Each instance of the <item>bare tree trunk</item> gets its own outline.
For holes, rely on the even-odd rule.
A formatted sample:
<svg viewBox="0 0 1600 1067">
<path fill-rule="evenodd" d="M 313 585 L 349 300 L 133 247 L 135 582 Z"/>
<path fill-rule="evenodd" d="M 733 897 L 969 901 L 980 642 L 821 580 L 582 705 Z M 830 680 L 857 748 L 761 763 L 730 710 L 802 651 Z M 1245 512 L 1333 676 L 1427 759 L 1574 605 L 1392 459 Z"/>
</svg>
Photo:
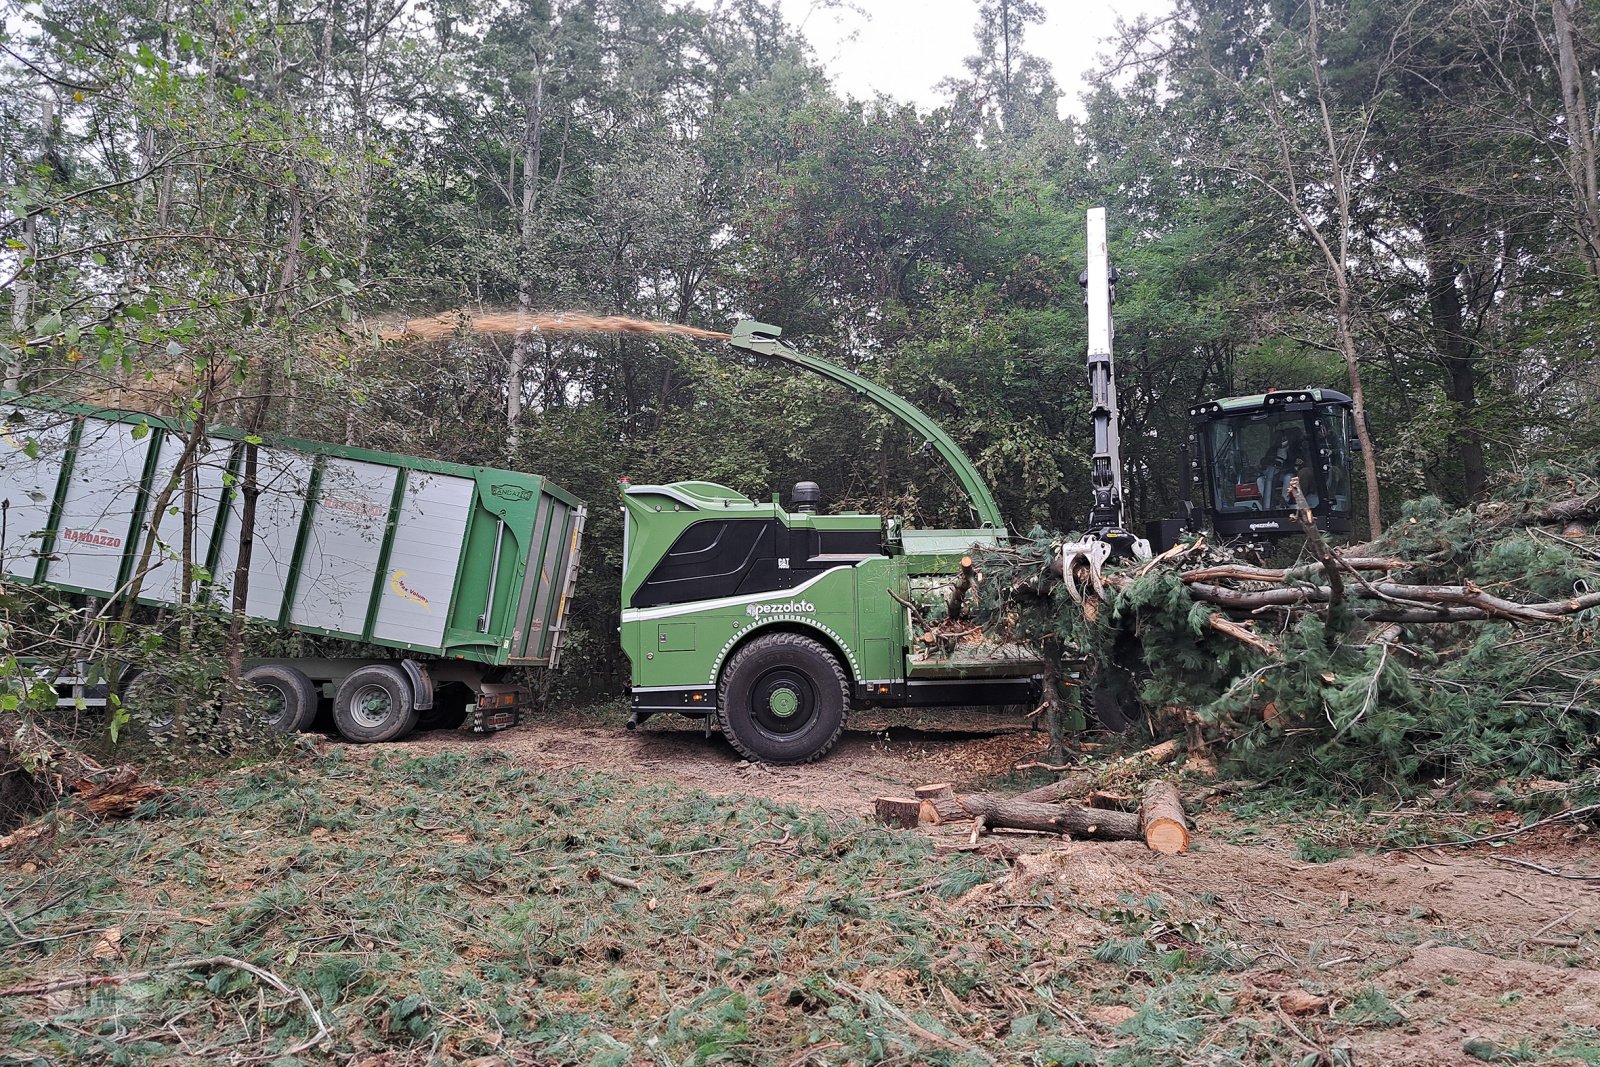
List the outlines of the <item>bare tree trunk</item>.
<svg viewBox="0 0 1600 1067">
<path fill-rule="evenodd" d="M 36 258 L 38 253 L 38 236 L 36 216 L 30 207 L 24 208 L 21 238 L 22 248 L 18 250 L 25 263 L 11 284 L 13 300 L 12 321 L 15 342 L 6 366 L 3 385 L 5 389 L 14 392 L 20 389 L 22 366 L 22 355 L 26 347 L 27 334 L 32 311 L 32 298 L 35 285 Z M 41 104 L 41 140 L 46 152 L 52 136 L 54 116 L 53 101 L 46 95 Z"/>
<path fill-rule="evenodd" d="M 1362 450 L 1369 535 L 1376 536 L 1382 529 L 1380 495 L 1375 453 L 1368 429 L 1353 318 L 1353 292 L 1349 274 L 1349 238 L 1353 224 L 1351 193 L 1345 158 L 1335 132 L 1328 101 L 1328 91 L 1322 73 L 1320 46 L 1320 0 L 1308 0 L 1310 64 L 1335 196 L 1336 220 L 1339 227 L 1337 252 L 1331 249 L 1295 195 L 1294 208 L 1302 224 L 1316 241 L 1333 273 L 1337 300 L 1337 326 L 1340 348 L 1349 376 L 1356 433 Z M 1293 167 L 1285 148 L 1285 165 Z"/>
<path fill-rule="evenodd" d="M 230 689 L 238 689 L 243 671 L 243 635 L 249 588 L 249 577 L 254 545 L 254 529 L 261 489 L 258 474 L 258 446 L 247 438 L 244 447 L 244 469 L 240 484 L 241 503 L 237 560 L 233 580 L 231 614 L 227 644 L 227 684 Z M 271 318 L 280 315 L 288 306 L 291 292 L 298 277 L 304 228 L 304 203 L 297 177 L 287 192 L 289 216 L 282 263 L 276 288 L 270 304 Z M 264 426 L 274 389 L 273 359 L 260 359 L 256 377 L 259 391 L 245 428 L 254 436 Z"/>
<path fill-rule="evenodd" d="M 195 470 L 198 446 L 205 438 L 205 418 L 209 395 L 197 415 L 190 434 L 187 461 L 182 464 L 183 476 L 181 515 L 182 524 L 180 549 L 181 567 L 179 590 L 180 615 L 178 637 L 180 659 L 186 660 L 193 653 L 195 630 L 194 610 L 195 564 L 194 553 L 199 492 Z M 173 728 L 175 739 L 181 744 L 185 739 L 188 707 L 184 704 L 178 707 Z"/>
<path fill-rule="evenodd" d="M 532 82 L 522 148 L 522 184 L 519 221 L 522 261 L 518 265 L 518 309 L 525 315 L 531 312 L 533 303 L 532 261 L 537 245 L 536 236 L 540 205 L 546 70 L 543 58 L 534 57 Z M 513 341 L 506 385 L 507 457 L 514 462 L 520 447 L 520 423 L 523 407 L 523 382 L 526 369 L 531 362 L 534 339 L 530 332 L 517 333 Z"/>
<path fill-rule="evenodd" d="M 1588 107 L 1584 85 L 1585 74 L 1576 57 L 1572 19 L 1582 6 L 1575 0 L 1551 0 L 1556 46 L 1556 66 L 1562 93 L 1567 141 L 1567 167 L 1580 212 L 1579 227 L 1585 259 L 1591 278 L 1600 279 L 1600 179 L 1592 116 Z"/>
</svg>

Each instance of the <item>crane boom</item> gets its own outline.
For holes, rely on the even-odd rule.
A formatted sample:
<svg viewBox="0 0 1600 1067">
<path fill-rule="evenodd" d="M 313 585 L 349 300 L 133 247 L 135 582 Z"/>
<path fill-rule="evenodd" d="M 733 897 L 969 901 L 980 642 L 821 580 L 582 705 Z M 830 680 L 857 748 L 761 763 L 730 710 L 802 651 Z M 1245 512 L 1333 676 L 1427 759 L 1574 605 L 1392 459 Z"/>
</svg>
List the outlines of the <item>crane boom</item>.
<svg viewBox="0 0 1600 1067">
<path fill-rule="evenodd" d="M 1087 264 L 1083 279 L 1086 290 L 1088 338 L 1087 356 L 1094 449 L 1090 476 L 1092 500 L 1088 523 L 1090 531 L 1124 528 L 1125 522 L 1119 421 L 1114 371 L 1111 308 L 1115 278 L 1109 262 L 1105 208 L 1091 208 L 1087 214 Z"/>
<path fill-rule="evenodd" d="M 730 346 L 789 363 L 839 383 L 871 401 L 924 437 L 950 467 L 963 487 L 979 526 L 1004 531 L 1005 524 L 995 499 L 972 461 L 938 424 L 908 401 L 882 386 L 831 362 L 802 352 L 780 339 L 781 328 L 745 319 L 734 326 Z"/>
</svg>

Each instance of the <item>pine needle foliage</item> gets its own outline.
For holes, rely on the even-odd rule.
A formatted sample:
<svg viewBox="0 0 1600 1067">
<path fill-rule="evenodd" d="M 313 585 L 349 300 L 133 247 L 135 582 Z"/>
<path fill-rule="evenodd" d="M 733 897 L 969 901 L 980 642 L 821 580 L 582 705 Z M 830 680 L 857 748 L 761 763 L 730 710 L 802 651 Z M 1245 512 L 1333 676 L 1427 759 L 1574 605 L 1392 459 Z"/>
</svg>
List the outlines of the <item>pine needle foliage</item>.
<svg viewBox="0 0 1600 1067">
<path fill-rule="evenodd" d="M 1079 604 L 1048 571 L 1058 545 L 1077 539 L 1036 530 L 1014 547 L 985 555 L 978 618 L 1009 639 L 1038 647 L 1067 670 L 1079 665 L 1091 685 L 1135 687 L 1146 709 L 1180 708 L 1253 773 L 1316 781 L 1337 793 L 1410 792 L 1442 780 L 1470 786 L 1518 776 L 1577 781 L 1600 760 L 1600 610 L 1590 609 L 1555 623 L 1470 622 L 1392 625 L 1365 620 L 1348 598 L 1332 608 L 1258 611 L 1249 621 L 1281 651 L 1271 657 L 1213 629 L 1207 620 L 1220 609 L 1195 598 L 1182 569 L 1233 561 L 1227 549 L 1204 548 L 1173 565 L 1108 564 L 1105 597 Z M 1579 464 L 1533 466 L 1502 477 L 1485 504 L 1456 510 L 1431 497 L 1407 503 L 1399 520 L 1358 554 L 1404 560 L 1392 578 L 1411 585 L 1464 586 L 1520 603 L 1558 602 L 1600 587 L 1600 538 L 1550 523 L 1551 516 L 1593 519 L 1600 502 L 1600 455 Z M 1327 581 L 1314 565 L 1282 585 L 1325 585 Z M 1266 589 L 1266 584 L 1234 583 L 1241 589 Z M 1346 573 L 1347 588 L 1362 581 Z"/>
</svg>

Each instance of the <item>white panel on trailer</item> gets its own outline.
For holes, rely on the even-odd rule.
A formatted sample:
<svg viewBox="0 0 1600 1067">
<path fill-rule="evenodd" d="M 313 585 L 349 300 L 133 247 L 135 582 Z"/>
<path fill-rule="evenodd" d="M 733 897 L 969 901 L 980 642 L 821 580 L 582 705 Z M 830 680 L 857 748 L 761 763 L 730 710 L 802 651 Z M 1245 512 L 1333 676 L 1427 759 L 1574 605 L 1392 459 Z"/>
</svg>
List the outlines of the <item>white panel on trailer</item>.
<svg viewBox="0 0 1600 1067">
<path fill-rule="evenodd" d="M 209 438 L 201 442 L 195 460 L 195 476 L 197 495 L 194 528 L 193 560 L 197 566 L 205 566 L 215 532 L 228 464 L 234 447 L 231 441 Z M 140 598 L 176 605 L 180 596 L 183 524 L 183 488 L 181 479 L 157 528 L 157 545 L 150 569 L 141 587 Z M 170 432 L 164 439 L 151 486 L 150 510 L 181 459 L 186 443 L 185 435 Z M 157 519 L 152 511 L 147 511 L 146 525 Z M 142 553 L 142 543 L 136 550 Z"/>
<path fill-rule="evenodd" d="M 412 470 L 405 489 L 373 634 L 375 638 L 427 647 L 441 645 L 476 489 L 473 480 Z"/>
<path fill-rule="evenodd" d="M 309 458 L 288 451 L 259 447 L 257 482 L 261 491 L 258 499 L 245 614 L 253 618 L 277 621 L 281 610 L 290 566 L 306 498 L 312 464 Z M 237 567 L 243 493 L 236 491 L 231 501 L 216 577 L 219 586 L 231 588 Z M 229 606 L 232 600 L 222 599 L 223 607 Z"/>
<path fill-rule="evenodd" d="M 9 502 L 0 519 L 4 526 L 0 540 L 0 574 L 29 581 L 35 574 L 41 535 L 46 531 L 72 424 L 71 416 L 0 405 L 0 500 Z"/>
<path fill-rule="evenodd" d="M 106 595 L 115 594 L 127 544 L 152 436 L 147 432 L 135 440 L 136 425 L 85 418 L 76 448 L 53 553 L 57 558 L 48 562 L 45 577 L 48 582 Z"/>
<path fill-rule="evenodd" d="M 398 471 L 393 467 L 365 462 L 331 458 L 325 461 L 290 616 L 293 624 L 359 636 L 363 633 Z"/>
</svg>

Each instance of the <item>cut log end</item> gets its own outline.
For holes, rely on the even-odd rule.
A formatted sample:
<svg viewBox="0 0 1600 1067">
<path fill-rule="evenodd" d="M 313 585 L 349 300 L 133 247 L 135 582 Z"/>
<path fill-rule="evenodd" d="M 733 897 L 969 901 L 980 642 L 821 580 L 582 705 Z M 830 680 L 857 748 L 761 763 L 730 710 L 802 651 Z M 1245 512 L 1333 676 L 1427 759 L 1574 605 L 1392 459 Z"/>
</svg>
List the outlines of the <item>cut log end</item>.
<svg viewBox="0 0 1600 1067">
<path fill-rule="evenodd" d="M 876 820 L 885 825 L 908 829 L 916 827 L 921 819 L 922 801 L 913 798 L 879 797 L 874 802 Z"/>
<path fill-rule="evenodd" d="M 1188 823 L 1177 788 L 1171 781 L 1156 781 L 1150 783 L 1144 791 L 1140 814 L 1144 838 L 1148 847 L 1154 851 L 1166 854 L 1178 854 L 1187 851 L 1189 840 Z"/>
</svg>

